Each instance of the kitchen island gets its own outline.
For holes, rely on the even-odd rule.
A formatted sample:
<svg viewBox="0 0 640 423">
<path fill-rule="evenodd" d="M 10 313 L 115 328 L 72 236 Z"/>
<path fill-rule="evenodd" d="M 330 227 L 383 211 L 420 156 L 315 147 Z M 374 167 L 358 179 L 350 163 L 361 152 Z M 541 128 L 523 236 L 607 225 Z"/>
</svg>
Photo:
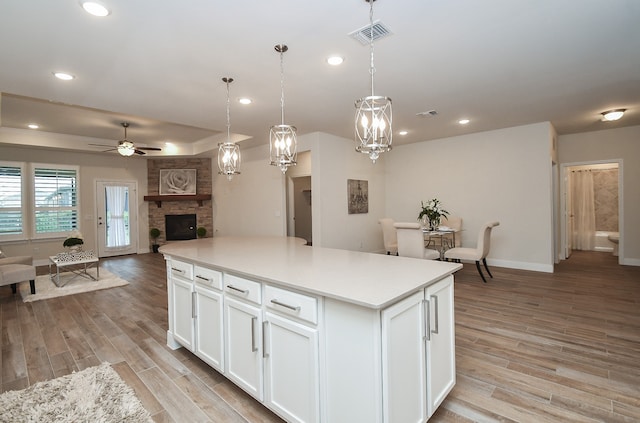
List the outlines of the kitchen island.
<svg viewBox="0 0 640 423">
<path fill-rule="evenodd" d="M 453 273 L 462 266 L 458 264 L 307 246 L 302 239 L 282 237 L 220 237 L 170 243 L 160 248 L 166 259 L 169 315 L 168 345 L 173 348 L 184 346 L 288 422 L 422 422 L 430 417 L 455 384 L 454 318 L 453 313 Z"/>
</svg>

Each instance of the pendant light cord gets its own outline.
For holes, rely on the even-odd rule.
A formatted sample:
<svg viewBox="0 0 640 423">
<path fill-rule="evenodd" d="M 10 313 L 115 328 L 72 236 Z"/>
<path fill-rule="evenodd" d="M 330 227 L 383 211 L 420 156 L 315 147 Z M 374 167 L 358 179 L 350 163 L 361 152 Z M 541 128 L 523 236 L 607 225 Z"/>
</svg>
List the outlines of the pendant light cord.
<svg viewBox="0 0 640 423">
<path fill-rule="evenodd" d="M 370 70 L 369 70 L 371 78 L 371 96 L 374 97 L 374 76 L 375 72 L 374 61 L 374 53 L 373 32 L 374 34 L 373 25 L 373 2 L 376 0 L 368 0 L 370 4 L 370 12 L 369 16 L 370 20 Z"/>
<path fill-rule="evenodd" d="M 280 80 L 281 84 L 281 123 L 283 126 L 285 121 L 284 116 L 284 71 L 283 58 L 284 50 L 283 52 L 281 48 L 280 55 L 280 64 L 281 76 Z"/>
<path fill-rule="evenodd" d="M 229 85 L 231 81 L 228 78 L 226 82 L 227 100 L 226 108 L 227 128 L 227 142 L 231 144 L 230 133 L 230 94 Z"/>
</svg>

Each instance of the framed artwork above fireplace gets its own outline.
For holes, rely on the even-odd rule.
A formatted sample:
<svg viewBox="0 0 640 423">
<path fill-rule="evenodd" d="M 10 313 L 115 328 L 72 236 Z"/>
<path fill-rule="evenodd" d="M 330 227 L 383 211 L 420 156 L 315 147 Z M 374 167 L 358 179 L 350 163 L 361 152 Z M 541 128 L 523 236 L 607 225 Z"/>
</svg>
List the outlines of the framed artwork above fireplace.
<svg viewBox="0 0 640 423">
<path fill-rule="evenodd" d="M 196 195 L 196 169 L 159 169 L 159 195 Z"/>
</svg>

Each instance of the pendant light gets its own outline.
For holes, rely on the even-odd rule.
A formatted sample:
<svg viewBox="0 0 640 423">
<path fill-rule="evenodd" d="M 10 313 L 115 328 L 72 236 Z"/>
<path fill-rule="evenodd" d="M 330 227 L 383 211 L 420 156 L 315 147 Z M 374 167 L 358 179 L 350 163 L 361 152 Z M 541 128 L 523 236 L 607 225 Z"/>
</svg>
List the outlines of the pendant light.
<svg viewBox="0 0 640 423">
<path fill-rule="evenodd" d="M 226 83 L 227 95 L 226 113 L 227 121 L 227 141 L 219 144 L 218 159 L 219 175 L 225 175 L 230 182 L 234 175 L 240 174 L 240 168 L 241 160 L 240 149 L 238 145 L 231 141 L 230 130 L 230 106 L 229 85 L 233 82 L 233 78 L 225 77 L 221 80 Z"/>
<path fill-rule="evenodd" d="M 276 51 L 280 54 L 281 84 L 281 124 L 270 127 L 270 164 L 278 167 L 285 174 L 289 166 L 296 165 L 297 153 L 296 127 L 284 124 L 284 80 L 283 55 L 288 49 L 287 45 L 279 44 L 274 47 Z"/>
<path fill-rule="evenodd" d="M 381 153 L 390 151 L 392 147 L 392 114 L 391 99 L 384 96 L 376 96 L 374 93 L 374 73 L 375 75 L 373 42 L 374 34 L 373 11 L 373 2 L 376 0 L 364 0 L 370 4 L 370 66 L 371 88 L 371 95 L 360 99 L 355 102 L 356 111 L 355 120 L 355 131 L 356 151 L 369 155 L 370 159 L 375 163 Z"/>
</svg>

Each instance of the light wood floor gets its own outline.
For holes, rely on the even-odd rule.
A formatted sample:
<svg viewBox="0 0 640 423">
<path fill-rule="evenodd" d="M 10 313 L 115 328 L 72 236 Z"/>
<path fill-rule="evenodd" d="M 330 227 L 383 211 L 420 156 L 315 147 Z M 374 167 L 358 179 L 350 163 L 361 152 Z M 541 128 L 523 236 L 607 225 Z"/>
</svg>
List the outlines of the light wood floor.
<svg viewBox="0 0 640 423">
<path fill-rule="evenodd" d="M 483 285 L 473 265 L 466 264 L 455 276 L 457 385 L 430 421 L 437 422 L 597 422 L 640 422 L 640 267 L 619 266 L 609 253 L 577 253 L 560 264 L 552 274 L 493 268 L 494 279 Z M 0 287 L 1 372 L 0 386 L 2 391 L 24 388 L 36 382 L 53 378 L 109 360 L 136 393 L 157 422 L 277 422 L 282 421 L 184 349 L 172 351 L 166 347 L 167 309 L 165 268 L 161 254 L 146 254 L 101 260 L 101 266 L 131 282 L 129 286 L 24 304 L 8 287 Z"/>
</svg>

